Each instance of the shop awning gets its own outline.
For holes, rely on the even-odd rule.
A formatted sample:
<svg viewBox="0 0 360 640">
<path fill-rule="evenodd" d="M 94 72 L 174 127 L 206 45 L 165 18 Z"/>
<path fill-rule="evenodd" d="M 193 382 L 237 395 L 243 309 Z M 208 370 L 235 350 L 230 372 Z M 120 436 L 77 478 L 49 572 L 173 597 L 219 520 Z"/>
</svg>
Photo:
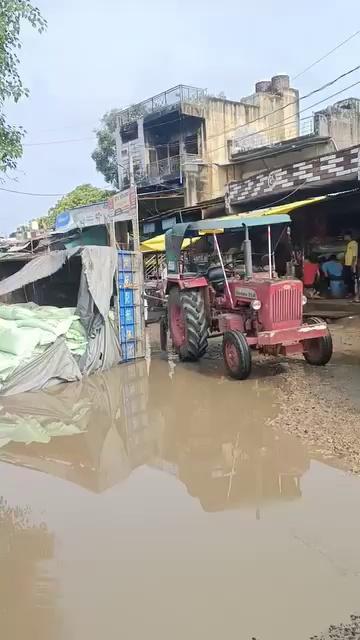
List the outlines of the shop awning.
<svg viewBox="0 0 360 640">
<path fill-rule="evenodd" d="M 160 234 L 162 235 L 155 236 L 149 239 L 144 241 L 140 244 L 140 248 L 142 252 L 149 252 L 153 253 L 160 252 L 165 252 L 165 234 Z M 191 239 L 184 239 L 182 246 L 182 249 L 186 249 L 190 245 Z M 197 242 L 200 238 L 195 238 L 191 241 L 194 243 Z"/>
<path fill-rule="evenodd" d="M 326 195 L 313 198 L 294 202 L 274 207 L 237 214 L 229 216 L 225 216 L 216 219 L 231 219 L 253 217 L 259 217 L 284 214 L 290 214 L 299 208 L 303 207 L 323 201 L 328 197 Z M 165 252 L 165 234 L 161 234 L 142 242 L 140 246 L 142 252 Z M 190 243 L 190 239 L 184 239 L 182 246 L 182 250 L 188 247 Z M 199 240 L 199 238 L 194 238 L 193 243 Z"/>
</svg>

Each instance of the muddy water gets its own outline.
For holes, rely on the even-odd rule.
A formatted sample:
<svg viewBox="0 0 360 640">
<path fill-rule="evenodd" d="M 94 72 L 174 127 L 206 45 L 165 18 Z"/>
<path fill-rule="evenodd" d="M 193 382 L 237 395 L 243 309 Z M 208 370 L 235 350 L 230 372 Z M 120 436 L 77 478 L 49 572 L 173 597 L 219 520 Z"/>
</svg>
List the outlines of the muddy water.
<svg viewBox="0 0 360 640">
<path fill-rule="evenodd" d="M 0 450 L 0 617 L 0 637 L 6 640 L 63 640 L 218 639 L 224 637 L 265 640 L 303 640 L 327 630 L 330 624 L 346 621 L 360 606 L 360 480 L 310 459 L 301 441 L 271 430 L 265 422 L 278 412 L 269 377 L 259 375 L 241 384 L 224 379 L 218 361 L 207 358 L 199 368 L 154 358 L 151 363 L 123 366 L 104 375 L 92 377 L 80 385 L 64 385 L 47 394 L 32 394 L 3 401 L 2 414 L 15 421 L 30 415 L 42 425 L 74 424 L 85 432 L 75 436 L 54 438 L 47 444 L 9 443 Z"/>
</svg>

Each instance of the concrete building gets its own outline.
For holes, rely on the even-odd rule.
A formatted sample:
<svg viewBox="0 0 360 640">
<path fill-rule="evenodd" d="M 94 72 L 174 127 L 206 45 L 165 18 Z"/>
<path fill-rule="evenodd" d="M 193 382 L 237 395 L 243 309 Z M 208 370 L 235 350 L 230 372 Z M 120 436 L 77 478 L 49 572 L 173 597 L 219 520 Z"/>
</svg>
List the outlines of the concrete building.
<svg viewBox="0 0 360 640">
<path fill-rule="evenodd" d="M 246 151 L 254 146 L 254 141 L 267 145 L 283 141 L 299 135 L 299 100 L 298 91 L 290 87 L 288 76 L 273 76 L 272 81 L 263 81 L 256 84 L 255 93 L 238 101 L 207 95 L 204 89 L 180 85 L 138 104 L 119 112 L 116 136 L 120 188 L 127 188 L 132 164 L 136 184 L 145 190 L 160 189 L 175 189 L 184 193 L 184 206 L 191 206 L 223 195 L 227 178 L 226 168 L 232 163 L 231 155 L 238 151 Z"/>
<path fill-rule="evenodd" d="M 339 150 L 359 144 L 360 144 L 360 100 L 356 98 L 348 98 L 332 105 L 323 110 L 316 112 L 314 116 L 314 130 L 317 135 L 321 137 L 328 137 L 332 139 L 335 145 L 337 150 Z"/>
</svg>

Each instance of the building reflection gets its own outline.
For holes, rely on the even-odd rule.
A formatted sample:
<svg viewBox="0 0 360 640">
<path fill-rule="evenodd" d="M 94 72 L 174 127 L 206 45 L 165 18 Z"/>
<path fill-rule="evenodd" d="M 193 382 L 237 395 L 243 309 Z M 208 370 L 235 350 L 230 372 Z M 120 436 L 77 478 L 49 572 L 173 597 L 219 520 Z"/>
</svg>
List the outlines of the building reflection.
<svg viewBox="0 0 360 640">
<path fill-rule="evenodd" d="M 284 434 L 275 433 L 267 424 L 268 417 L 277 412 L 271 392 L 257 383 L 242 385 L 207 376 L 195 368 L 183 366 L 170 369 L 166 360 L 153 359 L 149 370 L 145 361 L 124 365 L 106 373 L 92 376 L 77 384 L 61 385 L 46 393 L 27 394 L 4 399 L 2 410 L 10 420 L 26 420 L 28 416 L 35 417 L 44 428 L 50 424 L 77 426 L 81 434 L 52 438 L 48 444 L 32 443 L 27 445 L 11 442 L 0 450 L 0 460 L 18 465 L 24 465 L 78 484 L 93 492 L 101 492 L 126 480 L 133 470 L 142 465 L 155 467 L 175 476 L 184 484 L 190 496 L 197 499 L 205 511 L 216 511 L 252 505 L 258 516 L 263 502 L 301 498 L 301 477 L 310 465 L 307 452 L 300 442 Z"/>
</svg>

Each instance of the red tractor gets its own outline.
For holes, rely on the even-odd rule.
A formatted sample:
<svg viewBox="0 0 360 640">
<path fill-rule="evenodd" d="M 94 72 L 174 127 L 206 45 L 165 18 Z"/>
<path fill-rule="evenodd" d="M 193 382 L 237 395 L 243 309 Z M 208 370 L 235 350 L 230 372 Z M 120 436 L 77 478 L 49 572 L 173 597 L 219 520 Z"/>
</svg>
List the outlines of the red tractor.
<svg viewBox="0 0 360 640">
<path fill-rule="evenodd" d="M 303 324 L 303 306 L 306 301 L 301 280 L 289 278 L 278 278 L 275 272 L 271 233 L 271 226 L 277 224 L 288 225 L 291 219 L 286 215 L 254 217 L 245 215 L 178 224 L 166 233 L 167 295 L 167 305 L 166 314 L 161 323 L 161 345 L 165 350 L 169 329 L 174 348 L 182 360 L 196 361 L 204 355 L 207 349 L 209 337 L 223 335 L 223 355 L 227 372 L 231 377 L 242 380 L 250 375 L 252 363 L 252 350 L 271 355 L 287 355 L 301 353 L 310 365 L 326 365 L 332 356 L 332 339 L 326 323 L 317 318 L 312 318 Z M 211 233 L 218 265 L 210 267 L 206 273 L 186 272 L 181 266 L 181 249 L 184 238 L 194 238 Z M 240 230 L 245 236 L 242 243 L 243 263 L 240 269 L 234 264 L 224 264 L 217 237 L 219 233 L 230 232 L 238 236 Z M 268 239 L 267 265 L 258 273 L 253 268 L 251 242 L 249 238 L 249 228 L 266 226 Z"/>
</svg>

